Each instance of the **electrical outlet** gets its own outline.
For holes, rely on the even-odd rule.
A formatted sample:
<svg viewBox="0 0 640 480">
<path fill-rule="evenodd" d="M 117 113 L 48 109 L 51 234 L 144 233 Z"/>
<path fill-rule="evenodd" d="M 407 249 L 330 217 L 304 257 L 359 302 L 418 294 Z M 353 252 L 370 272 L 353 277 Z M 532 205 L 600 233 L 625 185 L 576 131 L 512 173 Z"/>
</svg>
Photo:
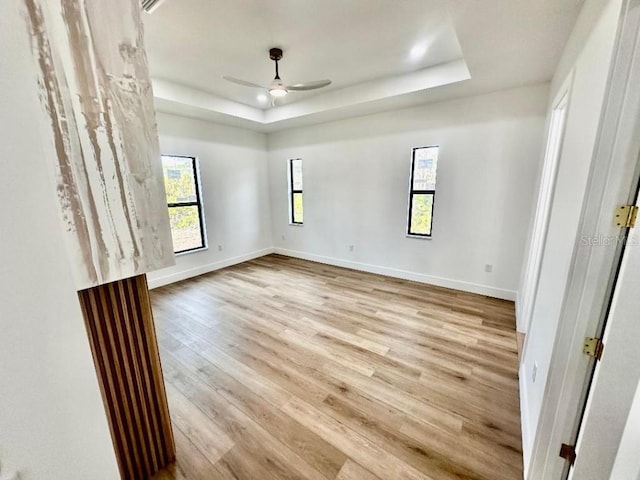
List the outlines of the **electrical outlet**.
<svg viewBox="0 0 640 480">
<path fill-rule="evenodd" d="M 218 251 L 223 251 L 223 247 L 222 245 L 218 245 Z"/>
<path fill-rule="evenodd" d="M 535 383 L 537 374 L 538 367 L 537 362 L 534 362 L 532 372 L 532 382 Z"/>
<path fill-rule="evenodd" d="M 492 272 L 493 267 L 494 266 L 490 264 L 486 264 L 485 267 L 485 272 L 490 273 Z"/>
<path fill-rule="evenodd" d="M 354 250 L 354 245 L 349 245 L 349 249 L 352 253 Z"/>
</svg>

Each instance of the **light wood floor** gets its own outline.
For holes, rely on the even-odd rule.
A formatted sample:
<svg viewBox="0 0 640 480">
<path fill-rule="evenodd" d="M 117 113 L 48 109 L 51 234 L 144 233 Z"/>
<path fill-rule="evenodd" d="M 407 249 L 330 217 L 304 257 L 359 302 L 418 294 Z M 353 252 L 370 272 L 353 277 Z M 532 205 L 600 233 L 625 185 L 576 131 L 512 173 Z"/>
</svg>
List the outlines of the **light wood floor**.
<svg viewBox="0 0 640 480">
<path fill-rule="evenodd" d="M 212 480 L 216 479 L 369 480 L 448 479 L 522 480 L 517 371 L 517 354 L 513 303 L 279 256 L 271 255 L 151 292 L 177 449 L 177 464 L 156 479 Z"/>
</svg>

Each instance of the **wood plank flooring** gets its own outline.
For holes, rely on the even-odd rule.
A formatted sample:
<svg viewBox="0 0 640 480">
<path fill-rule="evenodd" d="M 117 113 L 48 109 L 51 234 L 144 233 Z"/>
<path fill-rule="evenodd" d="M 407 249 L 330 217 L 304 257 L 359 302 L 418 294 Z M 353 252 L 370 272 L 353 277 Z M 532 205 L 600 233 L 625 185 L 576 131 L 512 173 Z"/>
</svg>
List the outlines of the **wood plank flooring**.
<svg viewBox="0 0 640 480">
<path fill-rule="evenodd" d="M 513 303 L 504 301 L 275 255 L 271 255 L 155 290 L 151 293 L 177 450 L 177 464 L 157 475 L 156 480 L 272 479 L 349 480 L 521 480 L 522 468 L 517 371 L 518 364 Z"/>
</svg>

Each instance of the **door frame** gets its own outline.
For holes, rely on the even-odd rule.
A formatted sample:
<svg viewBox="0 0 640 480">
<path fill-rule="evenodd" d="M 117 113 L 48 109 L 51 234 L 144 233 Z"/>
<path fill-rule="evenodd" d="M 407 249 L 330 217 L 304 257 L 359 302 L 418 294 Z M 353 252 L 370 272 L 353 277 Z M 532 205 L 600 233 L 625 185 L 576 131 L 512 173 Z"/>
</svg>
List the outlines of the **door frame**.
<svg viewBox="0 0 640 480">
<path fill-rule="evenodd" d="M 554 344 L 551 364 L 527 478 L 538 479 L 561 479 L 566 462 L 558 456 L 561 444 L 570 442 L 582 413 L 581 402 L 584 398 L 586 373 L 590 368 L 590 358 L 582 353 L 583 338 L 597 336 L 607 313 L 616 271 L 622 251 L 621 244 L 603 245 L 605 239 L 616 238 L 622 231 L 612 223 L 615 209 L 632 201 L 636 193 L 634 188 L 638 157 L 628 153 L 640 149 L 640 133 L 636 127 L 640 111 L 640 67 L 640 0 L 623 0 L 620 20 L 593 159 L 591 163 L 588 183 L 558 329 Z"/>
<path fill-rule="evenodd" d="M 522 296 L 518 299 L 517 306 L 518 313 L 516 317 L 518 331 L 524 333 L 528 332 L 537 293 L 544 249 L 545 248 L 556 183 L 559 161 L 562 155 L 567 118 L 570 107 L 575 70 L 574 68 L 559 90 L 552 103 L 551 114 L 547 131 L 547 137 L 541 178 L 534 219 L 522 283 Z M 561 123 L 558 131 L 554 128 L 558 119 Z M 524 354 L 520 357 L 524 359 Z"/>
<path fill-rule="evenodd" d="M 625 246 L 619 269 L 616 273 L 615 286 L 602 337 L 608 348 L 600 361 L 595 366 L 586 397 L 584 416 L 579 420 L 575 434 L 577 457 L 575 464 L 570 473 L 569 478 L 582 479 L 621 479 L 630 477 L 610 477 L 639 382 L 640 382 L 640 351 L 637 347 L 637 340 L 640 336 L 640 322 L 636 321 L 640 307 L 640 297 L 637 290 L 640 283 L 640 231 L 637 227 L 621 237 Z M 640 132 L 640 115 L 636 124 L 636 130 Z M 638 461 L 636 452 L 633 462 L 636 465 Z M 636 157 L 640 160 L 640 145 Z M 636 185 L 636 201 L 631 203 L 638 205 Z M 640 178 L 640 172 L 636 172 L 636 179 Z"/>
</svg>

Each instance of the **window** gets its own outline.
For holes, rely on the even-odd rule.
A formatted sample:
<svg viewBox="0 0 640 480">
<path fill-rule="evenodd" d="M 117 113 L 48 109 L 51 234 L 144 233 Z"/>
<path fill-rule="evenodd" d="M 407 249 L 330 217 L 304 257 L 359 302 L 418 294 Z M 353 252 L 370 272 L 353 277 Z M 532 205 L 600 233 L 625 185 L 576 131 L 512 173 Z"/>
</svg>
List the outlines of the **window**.
<svg viewBox="0 0 640 480">
<path fill-rule="evenodd" d="M 301 225 L 303 224 L 303 187 L 302 164 L 302 159 L 291 159 L 289 162 L 289 178 L 290 182 L 289 186 L 290 194 L 290 221 L 292 224 Z"/>
<path fill-rule="evenodd" d="M 424 147 L 414 148 L 412 157 L 410 193 L 409 196 L 408 235 L 424 237 L 431 237 L 435 191 L 437 162 L 439 146 Z"/>
<path fill-rule="evenodd" d="M 205 248 L 205 242 L 204 225 L 196 159 L 194 157 L 162 155 L 162 162 L 174 251 L 176 254 Z"/>
</svg>

